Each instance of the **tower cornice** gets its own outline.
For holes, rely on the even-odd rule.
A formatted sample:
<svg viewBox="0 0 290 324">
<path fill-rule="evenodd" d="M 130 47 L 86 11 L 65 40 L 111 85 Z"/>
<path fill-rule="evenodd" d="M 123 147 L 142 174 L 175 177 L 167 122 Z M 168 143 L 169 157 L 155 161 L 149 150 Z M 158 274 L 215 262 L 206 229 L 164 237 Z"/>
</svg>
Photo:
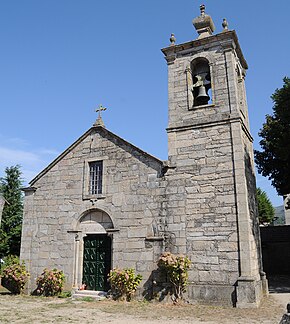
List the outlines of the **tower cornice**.
<svg viewBox="0 0 290 324">
<path fill-rule="evenodd" d="M 180 44 L 173 45 L 166 47 L 161 50 L 165 56 L 166 61 L 167 60 L 168 64 L 172 64 L 176 58 L 176 57 L 181 56 L 197 53 L 213 47 L 220 46 L 225 50 L 235 50 L 243 68 L 248 70 L 248 66 L 241 49 L 235 29 L 230 31 L 224 31 L 218 34 L 203 38 L 194 40 Z"/>
</svg>

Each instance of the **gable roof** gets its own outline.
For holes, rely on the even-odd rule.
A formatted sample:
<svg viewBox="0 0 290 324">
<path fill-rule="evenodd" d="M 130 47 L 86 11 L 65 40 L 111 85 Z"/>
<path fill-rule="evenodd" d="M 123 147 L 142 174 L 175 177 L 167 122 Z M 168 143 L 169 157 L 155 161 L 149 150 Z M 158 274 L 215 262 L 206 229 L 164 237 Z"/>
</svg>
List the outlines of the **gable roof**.
<svg viewBox="0 0 290 324">
<path fill-rule="evenodd" d="M 130 153 L 144 163 L 149 160 L 154 166 L 157 171 L 162 169 L 165 165 L 163 161 L 151 155 L 132 144 L 123 139 L 100 125 L 94 125 L 71 145 L 34 178 L 28 183 L 32 186 L 54 166 L 60 161 L 80 143 L 88 136 L 94 132 L 95 132 L 106 138 Z"/>
</svg>

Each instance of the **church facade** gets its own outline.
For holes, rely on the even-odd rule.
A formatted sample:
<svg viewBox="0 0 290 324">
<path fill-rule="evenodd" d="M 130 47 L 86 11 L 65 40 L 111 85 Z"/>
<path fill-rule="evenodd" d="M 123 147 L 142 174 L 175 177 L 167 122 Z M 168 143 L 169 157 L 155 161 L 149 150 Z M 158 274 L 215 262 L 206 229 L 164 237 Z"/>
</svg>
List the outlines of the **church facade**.
<svg viewBox="0 0 290 324">
<path fill-rule="evenodd" d="M 197 39 L 183 44 L 175 44 L 175 36 L 171 36 L 171 45 L 162 50 L 168 65 L 169 122 L 167 130 L 168 136 L 168 161 L 161 161 L 107 130 L 99 117 L 94 125 L 45 169 L 30 182 L 30 186 L 25 189 L 25 202 L 22 237 L 21 256 L 31 274 L 29 290 L 35 289 L 35 279 L 45 267 L 63 269 L 67 278 L 67 289 L 76 289 L 85 283 L 89 290 L 108 290 L 107 276 L 109 269 L 131 267 L 143 276 L 142 288 L 152 292 L 159 283 L 154 276 L 158 259 L 163 251 L 187 255 L 192 263 L 189 273 L 188 299 L 195 301 L 232 305 L 239 307 L 256 307 L 267 290 L 267 281 L 262 270 L 259 231 L 255 197 L 255 180 L 253 160 L 252 138 L 250 134 L 244 80 L 247 66 L 235 32 L 230 30 L 224 19 L 222 33 L 213 34 L 214 26 L 211 17 L 206 14 L 202 5 L 200 16 L 194 19 L 193 23 L 199 35 Z"/>
</svg>

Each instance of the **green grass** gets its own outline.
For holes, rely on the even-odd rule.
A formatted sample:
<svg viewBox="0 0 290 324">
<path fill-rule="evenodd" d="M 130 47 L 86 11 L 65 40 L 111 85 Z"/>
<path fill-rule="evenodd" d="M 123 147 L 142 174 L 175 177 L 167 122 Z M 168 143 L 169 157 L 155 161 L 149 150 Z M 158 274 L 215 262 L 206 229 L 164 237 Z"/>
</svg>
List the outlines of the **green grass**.
<svg viewBox="0 0 290 324">
<path fill-rule="evenodd" d="M 58 296 L 58 298 L 70 298 L 72 295 L 71 291 L 65 291 L 61 292 Z"/>
<path fill-rule="evenodd" d="M 85 302 L 92 302 L 96 300 L 92 297 L 87 297 L 89 296 L 78 299 Z"/>
</svg>

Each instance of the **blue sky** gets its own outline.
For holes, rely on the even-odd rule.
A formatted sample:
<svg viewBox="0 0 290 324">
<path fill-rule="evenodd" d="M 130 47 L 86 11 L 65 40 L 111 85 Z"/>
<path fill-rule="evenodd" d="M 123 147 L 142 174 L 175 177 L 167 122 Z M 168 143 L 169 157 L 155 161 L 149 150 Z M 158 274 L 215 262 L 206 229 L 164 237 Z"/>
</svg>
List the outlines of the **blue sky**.
<svg viewBox="0 0 290 324">
<path fill-rule="evenodd" d="M 20 163 L 26 183 L 87 130 L 93 123 L 97 116 L 94 110 L 100 103 L 109 108 L 103 116 L 106 127 L 113 132 L 159 158 L 167 160 L 167 137 L 165 129 L 167 125 L 167 66 L 160 49 L 169 45 L 170 34 L 174 32 L 178 43 L 194 40 L 197 36 L 191 20 L 199 14 L 200 1 L 190 0 L 125 0 L 121 1 L 73 0 L 0 0 L 0 36 L 1 44 L 0 77 L 0 177 L 4 174 L 5 167 Z M 245 57 L 249 66 L 246 82 L 251 128 L 255 148 L 259 147 L 258 132 L 267 115 L 273 111 L 270 97 L 276 88 L 281 87 L 283 76 L 290 76 L 290 44 L 288 31 L 289 27 L 290 0 L 258 1 L 205 0 L 206 12 L 212 16 L 218 33 L 222 30 L 222 19 L 227 18 L 230 29 L 236 30 Z M 257 175 L 257 184 L 266 191 L 275 206 L 282 204 L 282 199 L 278 197 L 267 179 Z"/>
</svg>

